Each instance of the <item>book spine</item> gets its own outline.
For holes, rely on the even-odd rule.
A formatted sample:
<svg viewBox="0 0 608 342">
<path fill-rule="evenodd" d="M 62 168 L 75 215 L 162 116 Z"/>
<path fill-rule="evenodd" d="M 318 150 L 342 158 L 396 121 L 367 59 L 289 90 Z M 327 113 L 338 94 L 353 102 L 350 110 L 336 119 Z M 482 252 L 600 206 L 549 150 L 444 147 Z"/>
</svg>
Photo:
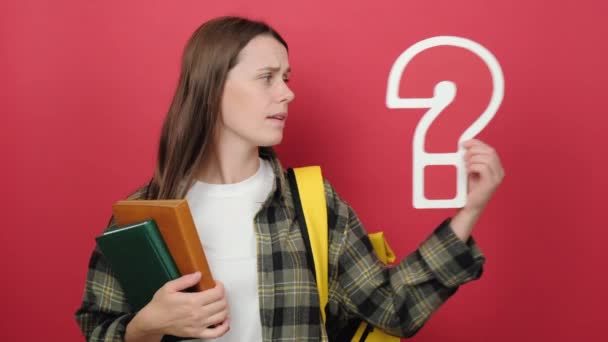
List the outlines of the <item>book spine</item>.
<svg viewBox="0 0 608 342">
<path fill-rule="evenodd" d="M 152 225 L 147 225 L 146 228 L 147 232 L 146 236 L 161 265 L 163 266 L 163 270 L 168 279 L 175 279 L 180 277 L 180 274 L 176 265 L 159 231 L 155 222 L 153 220 L 154 224 Z"/>
<path fill-rule="evenodd" d="M 198 235 L 188 203 L 184 201 L 178 208 L 177 213 L 178 226 L 183 229 L 180 233 L 183 243 L 187 250 L 188 257 L 193 269 L 200 270 L 201 274 L 201 278 L 199 284 L 195 285 L 196 291 L 203 291 L 215 287 L 215 282 L 212 277 L 204 251 L 201 244 L 200 238 Z M 189 237 L 187 233 L 188 230 L 192 233 Z"/>
</svg>

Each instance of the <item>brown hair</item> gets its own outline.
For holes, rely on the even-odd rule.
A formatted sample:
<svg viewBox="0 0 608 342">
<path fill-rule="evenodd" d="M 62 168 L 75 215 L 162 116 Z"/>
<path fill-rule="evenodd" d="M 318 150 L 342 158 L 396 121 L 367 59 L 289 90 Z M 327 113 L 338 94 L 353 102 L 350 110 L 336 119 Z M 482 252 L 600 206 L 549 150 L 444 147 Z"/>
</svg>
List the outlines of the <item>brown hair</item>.
<svg viewBox="0 0 608 342">
<path fill-rule="evenodd" d="M 265 23 L 237 17 L 220 17 L 204 23 L 192 34 L 185 47 L 182 59 L 182 66 L 177 88 L 163 125 L 158 149 L 157 162 L 154 174 L 146 192 L 146 199 L 172 199 L 183 198 L 194 181 L 196 169 L 209 150 L 212 137 L 220 112 L 221 99 L 228 72 L 237 64 L 240 51 L 256 36 L 265 34 L 273 37 L 288 49 L 287 44 L 275 30 Z M 269 147 L 260 147 L 260 149 L 272 149 Z"/>
</svg>

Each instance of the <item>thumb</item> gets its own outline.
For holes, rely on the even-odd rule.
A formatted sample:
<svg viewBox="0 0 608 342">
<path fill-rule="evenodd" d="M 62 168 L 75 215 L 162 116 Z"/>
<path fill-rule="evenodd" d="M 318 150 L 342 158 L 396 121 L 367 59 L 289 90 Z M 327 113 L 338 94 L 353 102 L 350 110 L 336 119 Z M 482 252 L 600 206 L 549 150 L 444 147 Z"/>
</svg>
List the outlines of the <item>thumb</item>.
<svg viewBox="0 0 608 342">
<path fill-rule="evenodd" d="M 201 277 L 201 272 L 193 272 L 195 273 L 188 274 L 181 277 L 173 280 L 166 283 L 165 286 L 169 291 L 174 292 L 182 291 L 191 287 L 198 283 Z"/>
</svg>

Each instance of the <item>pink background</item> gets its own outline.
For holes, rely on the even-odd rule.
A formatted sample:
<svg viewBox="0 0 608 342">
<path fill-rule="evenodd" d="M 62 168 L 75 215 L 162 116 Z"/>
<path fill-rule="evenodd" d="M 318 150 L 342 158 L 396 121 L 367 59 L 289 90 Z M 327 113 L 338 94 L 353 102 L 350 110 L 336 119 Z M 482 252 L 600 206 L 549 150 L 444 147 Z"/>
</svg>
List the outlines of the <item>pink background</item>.
<svg viewBox="0 0 608 342">
<path fill-rule="evenodd" d="M 606 230 L 598 209 L 607 189 L 605 142 L 599 138 L 606 128 L 605 87 L 607 79 L 606 4 L 602 1 L 462 1 L 152 1 L 19 1 L 0 2 L 0 131 L 2 198 L 0 313 L 0 340 L 82 341 L 73 316 L 81 298 L 89 255 L 111 212 L 111 205 L 147 180 L 153 172 L 159 130 L 176 84 L 182 48 L 193 29 L 214 16 L 233 14 L 266 20 L 278 29 L 290 45 L 293 89 L 297 96 L 291 107 L 283 144 L 277 148 L 284 166 L 322 165 L 326 177 L 357 212 L 369 232 L 384 230 L 400 259 L 409 253 L 453 210 L 416 210 L 411 205 L 412 135 L 424 109 L 389 109 L 384 105 L 388 73 L 398 55 L 414 43 L 433 36 L 451 35 L 469 38 L 488 48 L 499 59 L 505 75 L 505 98 L 496 116 L 478 137 L 498 149 L 507 175 L 473 233 L 488 258 L 483 279 L 466 285 L 436 313 L 414 339 L 418 341 L 600 341 L 606 320 Z M 448 79 L 458 83 L 457 99 L 429 130 L 427 147 L 432 152 L 453 152 L 459 135 L 485 107 L 491 93 L 488 73 L 482 62 L 463 50 L 439 47 L 415 60 L 401 86 L 402 97 L 431 96 L 435 83 Z M 432 197 L 454 194 L 450 168 L 440 168 L 431 173 L 427 190 Z"/>
</svg>

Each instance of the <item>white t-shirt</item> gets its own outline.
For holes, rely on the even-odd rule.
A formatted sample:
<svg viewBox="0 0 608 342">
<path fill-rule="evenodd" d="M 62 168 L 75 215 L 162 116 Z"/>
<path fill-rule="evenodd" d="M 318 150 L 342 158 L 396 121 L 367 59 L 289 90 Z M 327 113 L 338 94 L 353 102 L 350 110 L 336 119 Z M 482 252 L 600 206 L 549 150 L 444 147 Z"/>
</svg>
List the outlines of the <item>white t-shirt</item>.
<svg viewBox="0 0 608 342">
<path fill-rule="evenodd" d="M 260 158 L 260 167 L 254 175 L 242 182 L 231 184 L 211 184 L 197 181 L 186 195 L 200 239 L 204 249 L 213 276 L 224 284 L 229 307 L 230 329 L 225 335 L 212 341 L 262 341 L 261 323 L 259 310 L 256 239 L 254 218 L 272 190 L 274 179 L 274 174 L 270 162 Z"/>
</svg>

